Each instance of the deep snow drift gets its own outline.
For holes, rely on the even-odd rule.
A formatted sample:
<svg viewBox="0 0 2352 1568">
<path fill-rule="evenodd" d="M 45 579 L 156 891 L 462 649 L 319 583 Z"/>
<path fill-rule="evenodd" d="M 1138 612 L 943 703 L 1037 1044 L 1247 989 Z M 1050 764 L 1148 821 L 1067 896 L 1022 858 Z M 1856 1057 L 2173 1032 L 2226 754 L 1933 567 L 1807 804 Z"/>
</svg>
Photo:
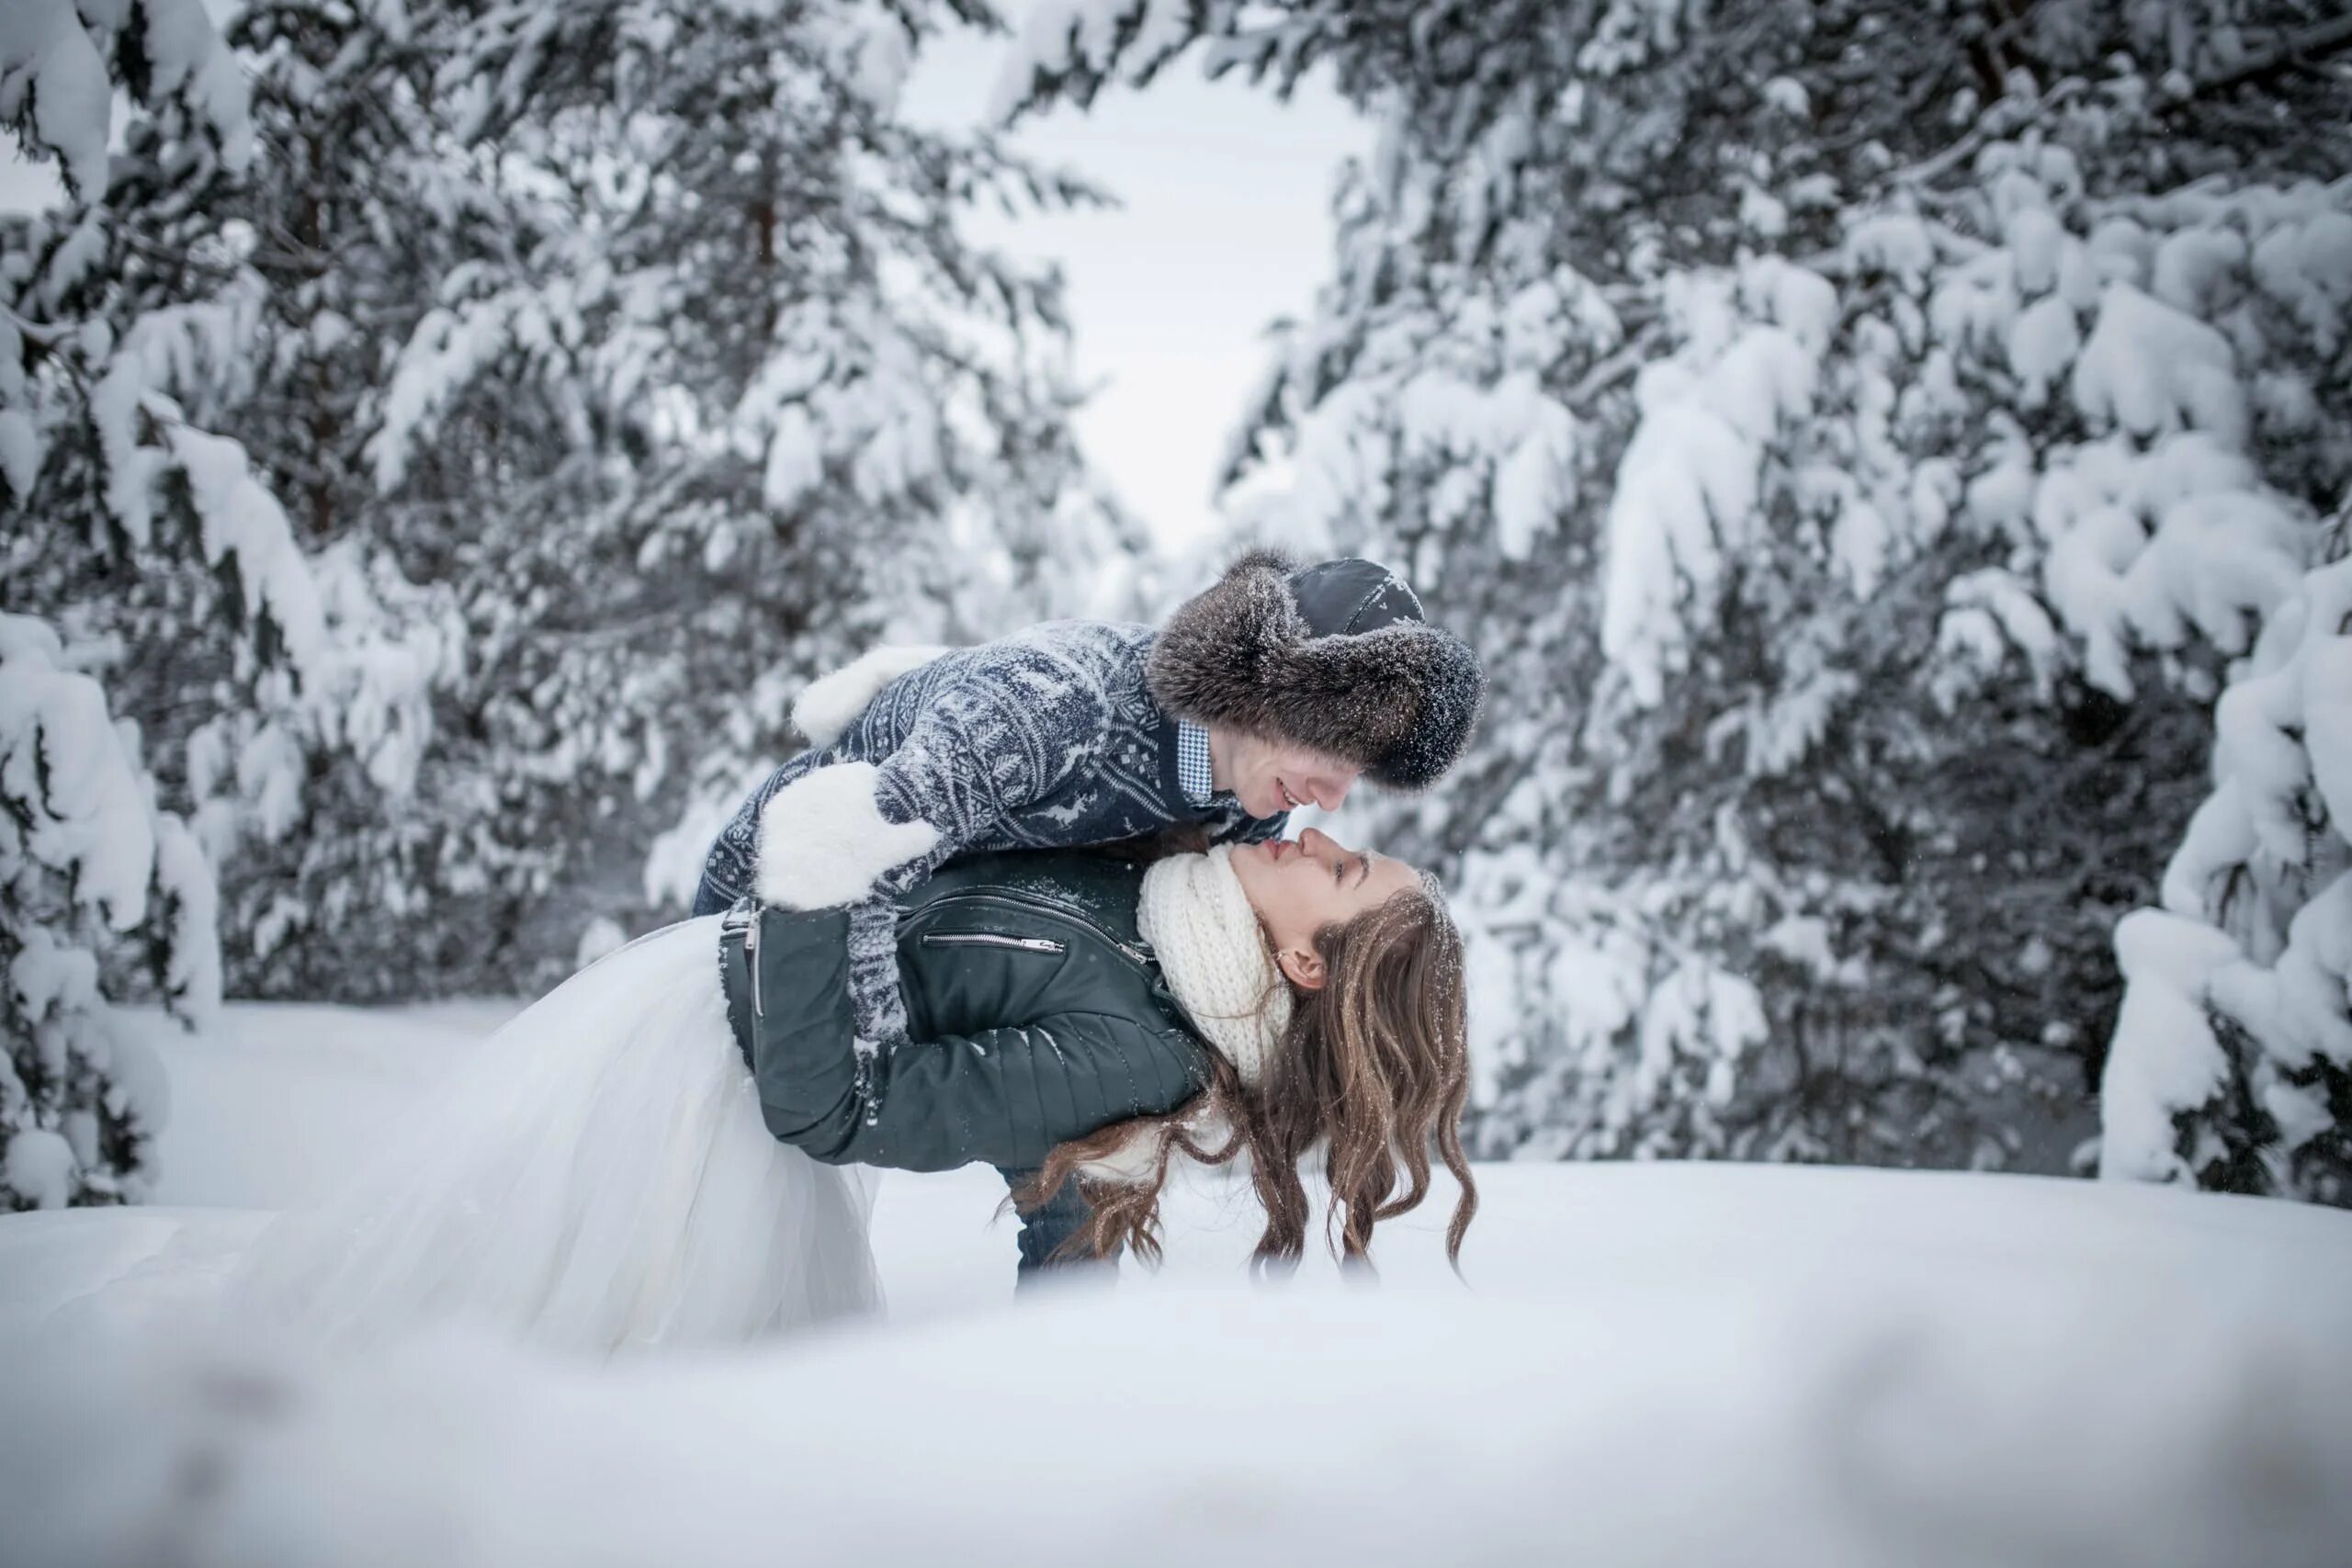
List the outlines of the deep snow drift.
<svg viewBox="0 0 2352 1568">
<path fill-rule="evenodd" d="M 1782 1168 L 1527 1165 L 1482 1168 L 1487 1203 L 1454 1282 L 1437 1245 L 1445 1197 L 1385 1236 L 1378 1287 L 1343 1281 L 1322 1261 L 1284 1289 L 1251 1289 L 1237 1269 L 1254 1233 L 1248 1202 L 1204 1182 L 1172 1202 L 1167 1273 L 1011 1306 L 1011 1234 L 988 1223 L 1001 1189 L 990 1172 L 886 1179 L 876 1231 L 894 1319 L 732 1354 L 584 1365 L 446 1337 L 361 1364 L 333 1364 L 206 1320 L 204 1298 L 259 1217 L 198 1206 L 0 1218 L 0 1508 L 13 1562 L 858 1563 L 1261 1562 L 2343 1563 L 2352 1535 L 2352 1215 L 2132 1185 Z M 182 1119 L 163 1145 L 164 1199 L 259 1205 L 300 1196 L 350 1139 L 401 1108 L 486 1017 L 232 1009 L 220 1038 L 159 1042 Z"/>
</svg>

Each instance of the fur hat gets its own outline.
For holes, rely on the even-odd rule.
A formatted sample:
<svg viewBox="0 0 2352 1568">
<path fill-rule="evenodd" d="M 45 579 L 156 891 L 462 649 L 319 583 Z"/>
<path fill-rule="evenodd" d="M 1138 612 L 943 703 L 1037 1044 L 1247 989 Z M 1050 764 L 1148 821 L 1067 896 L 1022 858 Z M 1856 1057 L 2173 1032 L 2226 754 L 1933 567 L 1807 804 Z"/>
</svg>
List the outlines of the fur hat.
<svg viewBox="0 0 2352 1568">
<path fill-rule="evenodd" d="M 1276 552 L 1255 549 L 1234 563 L 1216 584 L 1181 605 L 1154 642 L 1146 669 L 1150 690 L 1162 707 L 1180 716 L 1301 744 L 1361 766 L 1379 784 L 1410 791 L 1432 784 L 1456 761 L 1471 731 L 1484 691 L 1478 657 L 1461 638 L 1426 623 L 1418 597 L 1398 578 L 1371 561 L 1343 558 L 1304 569 Z"/>
</svg>

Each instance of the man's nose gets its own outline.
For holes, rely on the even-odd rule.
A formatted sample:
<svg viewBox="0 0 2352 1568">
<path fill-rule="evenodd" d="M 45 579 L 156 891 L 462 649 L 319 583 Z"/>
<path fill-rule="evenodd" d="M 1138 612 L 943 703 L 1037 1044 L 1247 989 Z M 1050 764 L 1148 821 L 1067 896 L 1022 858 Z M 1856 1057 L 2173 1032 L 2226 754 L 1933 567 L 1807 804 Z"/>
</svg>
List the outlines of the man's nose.
<svg viewBox="0 0 2352 1568">
<path fill-rule="evenodd" d="M 1327 811 L 1337 811 L 1343 804 L 1351 787 L 1352 779 L 1343 777 L 1336 779 L 1317 781 L 1314 789 L 1314 797 L 1318 807 Z"/>
</svg>

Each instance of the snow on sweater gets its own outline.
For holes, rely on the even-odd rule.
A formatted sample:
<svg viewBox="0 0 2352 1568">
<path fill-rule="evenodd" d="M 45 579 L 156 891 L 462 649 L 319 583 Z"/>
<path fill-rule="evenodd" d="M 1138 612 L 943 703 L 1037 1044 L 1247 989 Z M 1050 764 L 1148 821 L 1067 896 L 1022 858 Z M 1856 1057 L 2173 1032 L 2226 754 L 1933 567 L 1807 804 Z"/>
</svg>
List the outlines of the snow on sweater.
<svg viewBox="0 0 2352 1568">
<path fill-rule="evenodd" d="M 989 643 L 950 651 L 888 682 L 840 737 L 793 757 L 755 790 L 713 843 L 694 907 L 695 915 L 722 911 L 753 884 L 761 810 L 775 793 L 816 768 L 850 761 L 877 765 L 876 804 L 893 823 L 926 819 L 940 832 L 933 850 L 888 874 L 850 913 L 851 994 L 862 1040 L 873 1043 L 904 1040 L 907 1025 L 895 949 L 897 899 L 957 854 L 968 852 L 1084 846 L 1148 836 L 1173 826 L 1198 823 L 1219 840 L 1252 841 L 1280 834 L 1286 818 L 1251 819 L 1228 795 L 1200 807 L 1186 798 L 1178 779 L 1176 722 L 1149 696 L 1144 668 L 1156 631 L 1136 624 L 1051 621 Z"/>
</svg>

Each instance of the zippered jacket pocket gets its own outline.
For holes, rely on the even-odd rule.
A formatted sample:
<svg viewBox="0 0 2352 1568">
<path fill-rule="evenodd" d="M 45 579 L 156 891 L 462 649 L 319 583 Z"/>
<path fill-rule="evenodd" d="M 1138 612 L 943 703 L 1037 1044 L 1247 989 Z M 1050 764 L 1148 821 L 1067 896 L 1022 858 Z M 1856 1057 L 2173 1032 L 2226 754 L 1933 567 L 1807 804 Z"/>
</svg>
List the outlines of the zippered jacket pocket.
<svg viewBox="0 0 2352 1568">
<path fill-rule="evenodd" d="M 1063 903 L 1001 889 L 957 890 L 918 911 L 901 914 L 902 926 L 932 911 L 946 908 L 986 908 L 1012 912 L 1024 922 L 1040 915 L 1052 921 L 1071 926 L 1117 951 L 1130 962 L 1148 970 L 1154 965 L 1148 952 L 1114 934 L 1088 915 Z M 939 932 L 945 937 L 968 933 Z"/>
<path fill-rule="evenodd" d="M 1052 939 L 1016 936 L 984 932 L 946 932 L 932 931 L 923 933 L 919 940 L 923 946 L 945 948 L 963 947 L 984 948 L 1057 955 L 1067 952 L 1065 943 Z"/>
</svg>

